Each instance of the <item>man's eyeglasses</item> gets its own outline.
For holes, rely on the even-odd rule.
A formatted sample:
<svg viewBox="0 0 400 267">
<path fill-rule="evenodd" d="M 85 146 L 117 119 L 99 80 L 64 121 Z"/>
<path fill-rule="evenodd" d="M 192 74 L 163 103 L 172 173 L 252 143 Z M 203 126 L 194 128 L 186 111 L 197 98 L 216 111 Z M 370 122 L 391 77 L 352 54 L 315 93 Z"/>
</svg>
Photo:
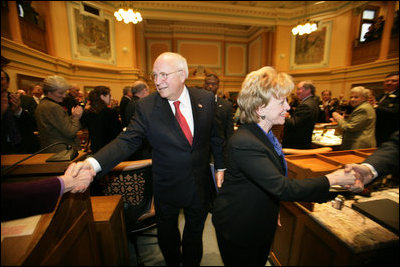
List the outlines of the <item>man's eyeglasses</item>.
<svg viewBox="0 0 400 267">
<path fill-rule="evenodd" d="M 170 75 L 181 71 L 183 70 L 178 70 L 178 71 L 167 73 L 162 72 L 158 74 L 154 73 L 151 73 L 151 78 L 154 82 L 155 81 L 159 78 L 163 81 L 165 81 L 168 77 Z"/>
</svg>

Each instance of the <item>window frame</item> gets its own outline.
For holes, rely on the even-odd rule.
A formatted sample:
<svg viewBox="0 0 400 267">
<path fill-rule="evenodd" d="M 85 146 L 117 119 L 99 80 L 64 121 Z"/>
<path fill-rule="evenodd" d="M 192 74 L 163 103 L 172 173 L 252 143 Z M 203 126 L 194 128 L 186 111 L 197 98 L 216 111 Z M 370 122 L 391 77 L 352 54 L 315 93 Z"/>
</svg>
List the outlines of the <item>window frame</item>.
<svg viewBox="0 0 400 267">
<path fill-rule="evenodd" d="M 380 7 L 376 6 L 368 5 L 361 11 L 360 21 L 359 32 L 358 41 L 361 43 L 365 43 L 365 39 L 364 41 L 361 41 L 361 40 L 363 36 L 361 36 L 362 32 L 362 26 L 367 23 L 373 23 L 375 19 L 379 16 Z M 363 19 L 363 12 L 367 10 L 375 11 L 375 14 L 373 19 Z"/>
</svg>

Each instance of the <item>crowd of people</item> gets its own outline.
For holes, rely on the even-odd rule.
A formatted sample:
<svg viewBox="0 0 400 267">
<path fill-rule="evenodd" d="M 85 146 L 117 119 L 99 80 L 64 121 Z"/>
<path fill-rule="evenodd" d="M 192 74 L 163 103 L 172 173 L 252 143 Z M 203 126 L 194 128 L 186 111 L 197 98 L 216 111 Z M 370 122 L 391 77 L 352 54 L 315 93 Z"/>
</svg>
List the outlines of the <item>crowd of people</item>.
<svg viewBox="0 0 400 267">
<path fill-rule="evenodd" d="M 83 192 L 91 183 L 100 181 L 118 163 L 140 153 L 136 159 L 152 158 L 152 172 L 159 245 L 167 265 L 199 265 L 202 257 L 202 235 L 207 214 L 212 211 L 219 249 L 225 265 L 265 265 L 279 220 L 279 201 L 327 201 L 330 185 L 341 185 L 357 193 L 363 186 L 390 169 L 398 172 L 398 165 L 382 164 L 382 152 L 364 164 L 353 164 L 317 178 L 300 180 L 287 178 L 288 170 L 282 147 L 310 149 L 313 130 L 316 122 L 334 122 L 343 132 L 342 149 L 354 149 L 381 146 L 387 151 L 387 142 L 391 142 L 390 152 L 398 159 L 398 72 L 387 75 L 384 84 L 385 95 L 371 104 L 369 89 L 359 86 L 350 89 L 350 101 L 343 101 L 342 97 L 334 98 L 329 90 L 323 90 L 320 99 L 316 96 L 316 88 L 312 81 L 300 81 L 296 86 L 291 75 L 277 72 L 273 67 L 265 67 L 247 74 L 237 99 L 239 128 L 235 133 L 233 115 L 236 111 L 232 102 L 218 96 L 219 77 L 213 73 L 205 76 L 203 88 L 190 88 L 185 83 L 189 74 L 187 60 L 179 54 L 167 52 L 158 56 L 154 63 L 151 76 L 157 91 L 150 94 L 149 86 L 142 80 L 124 88 L 119 110 L 113 107 L 110 87 L 98 85 L 84 99 L 78 86 L 57 75 L 47 77 L 42 84 L 35 84 L 30 101 L 21 94 L 9 92 L 9 75 L 2 69 L 1 99 L 2 121 L 2 154 L 33 153 L 39 148 L 38 136 L 41 148 L 49 147 L 48 153 L 65 149 L 65 145 L 51 146 L 55 143 L 68 144 L 80 151 L 81 144 L 76 132 L 88 128 L 91 155 L 83 161 L 71 164 L 63 176 L 50 180 L 53 199 L 66 192 Z M 284 126 L 282 146 L 271 129 L 278 125 Z M 6 197 L 18 197 L 18 187 L 7 188 L 1 185 Z M 185 216 L 183 235 L 179 232 L 178 217 L 182 209 Z M 36 212 L 47 212 L 55 207 L 51 204 Z M 26 103 L 36 104 L 31 111 Z M 17 218 L 15 213 L 8 218 Z M 26 144 L 37 144 L 33 148 Z"/>
</svg>

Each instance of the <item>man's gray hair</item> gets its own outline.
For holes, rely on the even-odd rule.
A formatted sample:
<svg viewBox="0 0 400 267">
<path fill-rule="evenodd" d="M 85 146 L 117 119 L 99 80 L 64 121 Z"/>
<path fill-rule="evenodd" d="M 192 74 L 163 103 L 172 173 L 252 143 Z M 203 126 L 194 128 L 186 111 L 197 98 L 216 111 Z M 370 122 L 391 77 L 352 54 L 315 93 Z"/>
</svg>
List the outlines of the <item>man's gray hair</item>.
<svg viewBox="0 0 400 267">
<path fill-rule="evenodd" d="M 48 77 L 44 79 L 43 90 L 43 91 L 46 96 L 48 92 L 52 92 L 57 90 L 61 90 L 66 91 L 69 89 L 69 85 L 65 78 L 60 76 L 55 75 L 53 76 L 48 76 Z"/>
<path fill-rule="evenodd" d="M 125 86 L 123 89 L 123 95 L 127 95 L 128 93 L 128 92 L 132 90 L 132 87 L 130 86 Z"/>
<path fill-rule="evenodd" d="M 138 93 L 139 93 L 145 89 L 149 87 L 148 86 L 144 81 L 139 81 L 139 80 L 137 81 L 132 85 L 131 90 L 133 95 L 137 94 Z"/>
</svg>

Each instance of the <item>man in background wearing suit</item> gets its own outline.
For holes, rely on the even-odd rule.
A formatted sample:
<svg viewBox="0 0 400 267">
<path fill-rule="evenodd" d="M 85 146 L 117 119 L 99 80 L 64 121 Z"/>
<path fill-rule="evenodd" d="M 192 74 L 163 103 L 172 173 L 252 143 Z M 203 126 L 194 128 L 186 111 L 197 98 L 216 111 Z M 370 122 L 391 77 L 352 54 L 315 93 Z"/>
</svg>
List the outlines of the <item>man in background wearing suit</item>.
<svg viewBox="0 0 400 267">
<path fill-rule="evenodd" d="M 219 170 L 224 169 L 224 161 L 222 152 L 224 140 L 216 131 L 215 108 L 215 102 L 213 94 L 205 90 L 200 90 L 186 87 L 185 82 L 189 73 L 186 59 L 179 54 L 167 52 L 160 55 L 154 62 L 152 75 L 157 91 L 138 101 L 135 114 L 124 132 L 90 158 L 77 164 L 72 174 L 78 174 L 81 170 L 93 169 L 98 173 L 98 177 L 106 173 L 138 149 L 146 137 L 152 147 L 152 168 L 154 195 L 158 233 L 158 242 L 167 265 L 199 265 L 202 257 L 202 235 L 206 218 L 214 197 L 216 193 L 209 164 L 210 160 L 210 148 L 213 152 L 216 171 L 215 178 L 222 181 L 224 172 Z M 182 241 L 178 226 L 178 216 L 182 208 L 185 216 L 185 222 Z"/>
<path fill-rule="evenodd" d="M 311 81 L 301 81 L 297 86 L 296 92 L 297 96 L 301 102 L 300 103 L 293 114 L 285 119 L 282 147 L 287 148 L 307 149 L 311 148 L 312 136 L 315 124 L 318 118 L 319 110 L 318 105 L 314 98 L 315 92 L 315 87 Z"/>
<path fill-rule="evenodd" d="M 214 94 L 216 106 L 216 117 L 219 127 L 220 134 L 224 137 L 225 141 L 225 148 L 229 138 L 234 134 L 233 115 L 233 110 L 232 103 L 229 101 L 217 96 L 217 92 L 219 88 L 219 77 L 214 74 L 208 74 L 204 81 L 204 89 L 210 91 Z M 217 185 L 219 188 L 222 184 Z"/>
<path fill-rule="evenodd" d="M 384 89 L 385 93 L 378 101 L 378 106 L 376 109 L 376 125 L 375 129 L 376 137 L 377 144 L 378 146 L 389 139 L 389 138 L 395 131 L 399 130 L 399 72 L 394 72 L 387 75 L 384 82 Z"/>
<path fill-rule="evenodd" d="M 127 86 L 123 88 L 123 95 L 120 101 L 119 109 L 121 120 L 122 127 L 124 128 L 128 125 L 129 121 L 127 121 L 126 116 L 126 108 L 128 104 L 131 100 L 133 95 L 131 90 L 131 86 Z"/>
</svg>

